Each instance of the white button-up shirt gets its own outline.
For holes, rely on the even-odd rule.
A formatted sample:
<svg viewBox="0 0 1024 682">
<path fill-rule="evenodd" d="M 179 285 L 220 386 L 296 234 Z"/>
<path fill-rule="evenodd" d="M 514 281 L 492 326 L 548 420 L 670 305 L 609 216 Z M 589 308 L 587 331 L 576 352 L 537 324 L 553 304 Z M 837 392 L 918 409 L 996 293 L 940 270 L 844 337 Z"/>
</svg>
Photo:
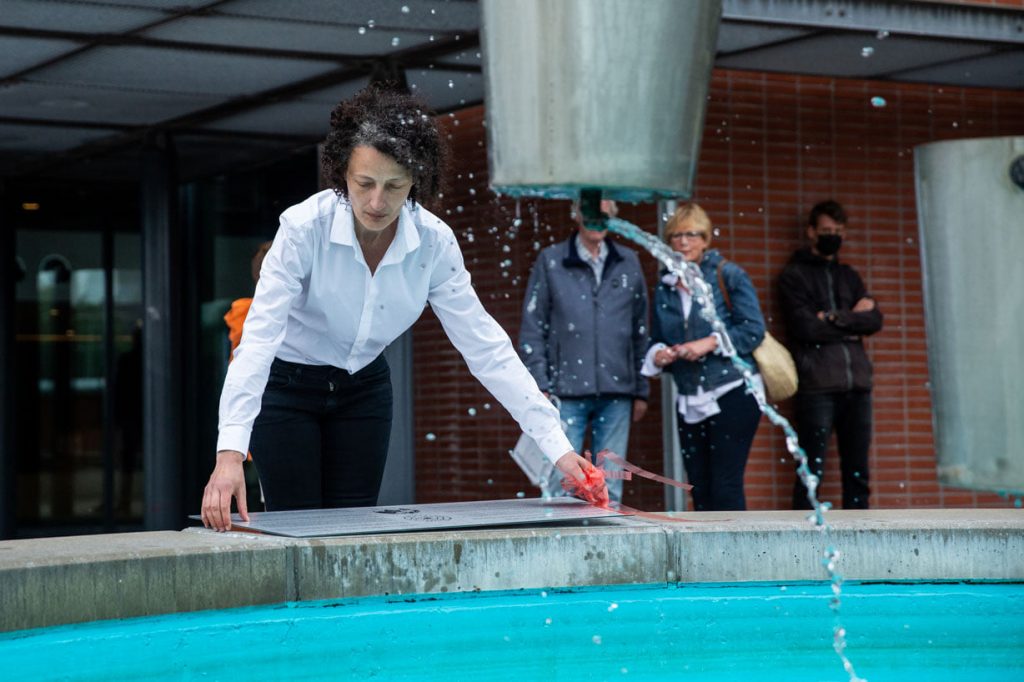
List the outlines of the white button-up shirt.
<svg viewBox="0 0 1024 682">
<path fill-rule="evenodd" d="M 577 236 L 576 243 L 577 255 L 591 268 L 595 276 L 597 285 L 601 284 L 604 266 L 607 259 L 609 250 L 606 242 L 603 239 L 599 244 L 598 252 L 596 256 L 591 253 L 583 244 L 581 239 Z"/>
<path fill-rule="evenodd" d="M 222 390 L 217 450 L 247 451 L 254 420 L 258 414 L 273 358 L 299 363 L 340 367 L 352 373 L 368 365 L 418 319 L 429 302 L 450 340 L 461 353 L 473 375 L 493 394 L 552 462 L 573 449 L 560 426 L 558 411 L 543 395 L 515 351 L 507 334 L 484 309 L 473 287 L 452 229 L 420 205 L 402 208 L 395 237 L 373 275 L 357 242 L 350 203 L 327 189 L 284 211 L 275 240 L 263 263 L 255 295 Z"/>
</svg>

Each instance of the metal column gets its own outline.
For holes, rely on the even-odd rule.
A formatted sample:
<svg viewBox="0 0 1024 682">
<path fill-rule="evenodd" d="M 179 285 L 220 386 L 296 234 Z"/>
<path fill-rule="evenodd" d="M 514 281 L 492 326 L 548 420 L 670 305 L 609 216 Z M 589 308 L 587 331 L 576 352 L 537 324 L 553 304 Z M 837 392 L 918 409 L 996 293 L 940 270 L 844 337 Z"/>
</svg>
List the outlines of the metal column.
<svg viewBox="0 0 1024 682">
<path fill-rule="evenodd" d="M 414 418 L 412 344 L 413 332 L 410 328 L 385 350 L 385 355 L 391 370 L 391 379 L 394 393 L 393 418 L 387 462 L 378 500 L 378 505 L 412 504 L 415 500 L 415 449 L 413 437 Z"/>
<path fill-rule="evenodd" d="M 7 209 L 4 187 L 0 182 L 0 388 L 0 468 L 0 539 L 13 538 L 15 530 L 16 452 L 15 445 L 14 392 L 13 388 L 14 378 L 15 289 L 17 277 L 17 271 L 14 227 Z"/>
<path fill-rule="evenodd" d="M 677 394 L 671 375 L 663 374 L 661 380 L 662 432 L 664 475 L 678 481 L 685 480 L 685 471 L 683 466 L 678 432 L 676 404 Z M 677 511 L 686 509 L 686 496 L 684 491 L 675 487 L 665 486 L 665 511 Z M 679 202 L 672 200 L 658 201 L 658 235 L 663 236 L 667 220 L 677 208 Z M 652 300 L 652 315 L 654 314 Z"/>
<path fill-rule="evenodd" d="M 148 138 L 142 152 L 141 173 L 141 206 L 143 253 L 143 305 L 144 309 L 143 360 L 144 525 L 147 530 L 182 528 L 184 517 L 181 500 L 183 415 L 181 381 L 182 353 L 180 295 L 183 274 L 180 243 L 176 222 L 175 158 L 171 138 L 161 133 Z"/>
</svg>

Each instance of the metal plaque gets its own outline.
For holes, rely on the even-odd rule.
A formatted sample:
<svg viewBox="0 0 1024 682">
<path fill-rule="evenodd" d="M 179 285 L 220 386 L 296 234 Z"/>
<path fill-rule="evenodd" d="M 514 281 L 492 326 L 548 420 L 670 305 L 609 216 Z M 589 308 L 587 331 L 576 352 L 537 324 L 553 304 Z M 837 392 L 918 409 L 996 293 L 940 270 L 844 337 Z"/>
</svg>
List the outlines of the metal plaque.
<svg viewBox="0 0 1024 682">
<path fill-rule="evenodd" d="M 402 532 L 563 522 L 621 516 L 617 511 L 597 508 L 576 498 L 524 499 L 428 504 L 416 504 L 336 509 L 323 509 L 250 513 L 250 522 L 243 522 L 237 514 L 232 515 L 233 530 L 250 531 L 297 538 L 396 533 Z M 200 520 L 199 515 L 191 515 L 191 519 Z"/>
</svg>

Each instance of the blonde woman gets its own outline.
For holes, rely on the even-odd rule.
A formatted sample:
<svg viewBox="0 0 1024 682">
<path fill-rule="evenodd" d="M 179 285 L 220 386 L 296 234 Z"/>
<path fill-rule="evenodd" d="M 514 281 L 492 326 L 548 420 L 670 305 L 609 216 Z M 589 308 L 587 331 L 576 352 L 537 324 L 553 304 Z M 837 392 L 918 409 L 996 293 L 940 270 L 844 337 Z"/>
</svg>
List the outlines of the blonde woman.
<svg viewBox="0 0 1024 682">
<path fill-rule="evenodd" d="M 679 433 L 684 466 L 691 484 L 694 507 L 697 511 L 746 509 L 743 481 L 749 450 L 760 420 L 760 411 L 738 371 L 729 360 L 715 352 L 721 341 L 701 314 L 696 296 L 674 275 L 664 270 L 653 297 L 652 343 L 645 359 L 643 374 L 656 377 L 664 370 L 670 371 L 678 389 Z M 687 261 L 697 264 L 713 293 L 715 307 L 740 357 L 756 368 L 751 354 L 764 338 L 765 323 L 752 282 L 742 267 L 725 260 L 718 250 L 710 249 L 713 235 L 711 220 L 700 206 L 690 202 L 678 208 L 665 227 L 665 241 Z"/>
</svg>

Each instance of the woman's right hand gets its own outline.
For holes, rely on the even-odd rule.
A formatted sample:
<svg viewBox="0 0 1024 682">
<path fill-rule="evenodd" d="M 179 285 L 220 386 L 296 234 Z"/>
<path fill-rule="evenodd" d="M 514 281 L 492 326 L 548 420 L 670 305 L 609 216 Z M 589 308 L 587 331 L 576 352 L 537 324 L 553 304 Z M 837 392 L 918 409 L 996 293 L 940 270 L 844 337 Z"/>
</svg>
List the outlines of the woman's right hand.
<svg viewBox="0 0 1024 682">
<path fill-rule="evenodd" d="M 555 462 L 555 466 L 565 477 L 573 479 L 577 486 L 582 485 L 591 477 L 587 475 L 597 472 L 597 468 L 587 459 L 571 451 L 566 453 Z M 609 500 L 607 489 L 602 476 L 599 480 L 601 484 L 596 488 L 591 488 L 586 491 L 591 499 L 586 500 L 601 507 L 607 507 Z"/>
<path fill-rule="evenodd" d="M 231 526 L 231 498 L 236 498 L 239 513 L 243 521 L 248 521 L 245 478 L 242 464 L 246 456 L 237 451 L 223 450 L 218 452 L 216 465 L 205 488 L 201 508 L 201 516 L 204 526 L 220 532 L 229 530 Z"/>
<path fill-rule="evenodd" d="M 677 354 L 674 347 L 667 347 L 656 351 L 654 358 L 654 363 L 657 367 L 662 368 L 674 362 L 677 358 Z"/>
</svg>

